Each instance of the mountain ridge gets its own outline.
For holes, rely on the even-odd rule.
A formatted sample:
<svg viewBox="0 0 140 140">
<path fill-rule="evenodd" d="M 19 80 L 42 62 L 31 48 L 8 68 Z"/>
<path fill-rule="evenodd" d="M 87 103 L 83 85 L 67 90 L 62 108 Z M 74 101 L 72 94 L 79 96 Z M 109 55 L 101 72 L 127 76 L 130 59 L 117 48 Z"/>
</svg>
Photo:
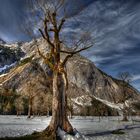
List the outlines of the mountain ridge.
<svg viewBox="0 0 140 140">
<path fill-rule="evenodd" d="M 117 83 L 115 79 L 98 69 L 93 62 L 84 57 L 79 54 L 71 58 L 66 67 L 68 75 L 69 85 L 68 93 L 72 100 L 77 98 L 77 102 L 78 101 L 82 102 L 83 107 L 90 106 L 90 104 L 86 104 L 84 103 L 87 99 L 87 101 L 92 102 L 92 99 L 97 100 L 103 104 L 103 105 L 107 105 L 109 108 L 114 109 L 121 110 L 122 105 L 121 103 L 117 103 L 123 94 L 122 92 L 122 88 L 121 84 Z M 50 88 L 51 82 L 50 82 L 43 77 L 49 78 L 44 74 L 43 75 L 44 71 L 49 72 L 47 66 L 43 64 L 43 60 L 41 59 L 37 53 L 36 49 L 36 45 L 38 45 L 40 49 L 44 54 L 47 53 L 46 42 L 42 39 L 41 38 L 36 41 L 32 41 L 27 43 L 24 43 L 20 46 L 22 50 L 24 50 L 25 55 L 22 59 L 15 67 L 10 69 L 10 71 L 3 76 L 0 76 L 0 82 L 1 88 L 6 88 L 13 89 L 22 94 L 24 90 L 26 85 L 26 82 L 30 81 L 34 81 L 39 76 L 43 83 L 46 83 L 46 85 L 44 84 L 45 90 L 44 92 L 44 87 L 42 91 L 41 90 L 43 97 L 45 93 L 45 91 L 50 93 L 51 87 Z M 128 102 L 134 102 L 138 101 L 139 95 L 139 93 L 133 88 L 128 87 L 128 93 L 126 94 L 131 94 L 132 98 L 133 99 Z M 75 104 L 79 103 L 74 102 L 74 108 L 80 112 L 80 108 L 75 105 Z M 41 87 L 41 83 L 37 81 L 37 86 L 34 88 L 36 88 L 40 85 Z M 33 60 L 31 64 L 29 58 L 30 58 Z M 89 96 L 88 100 L 85 96 Z M 85 101 L 83 103 L 83 101 L 85 97 Z M 115 114 L 117 113 L 113 113 L 111 114 Z"/>
</svg>

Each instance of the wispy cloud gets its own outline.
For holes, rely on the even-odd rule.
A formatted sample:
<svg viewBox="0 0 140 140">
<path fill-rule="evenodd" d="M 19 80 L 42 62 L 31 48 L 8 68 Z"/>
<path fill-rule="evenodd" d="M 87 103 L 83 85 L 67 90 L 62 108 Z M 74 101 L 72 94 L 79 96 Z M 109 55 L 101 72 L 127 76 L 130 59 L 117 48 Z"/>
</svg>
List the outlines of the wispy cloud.
<svg viewBox="0 0 140 140">
<path fill-rule="evenodd" d="M 139 69 L 140 61 L 140 21 L 140 1 L 132 0 L 126 2 L 122 1 L 113 1 L 109 0 L 111 1 L 96 1 L 83 11 L 79 14 L 75 16 L 75 17 L 79 23 L 79 26 L 76 26 L 75 29 L 90 30 L 90 31 L 93 35 L 95 40 L 95 44 L 93 48 L 87 53 L 85 53 L 86 56 L 96 63 L 97 66 L 102 69 L 109 74 L 111 74 L 114 76 L 118 74 L 116 73 L 123 71 L 127 71 L 131 73 L 132 74 L 137 74 L 137 78 L 136 76 L 134 80 L 139 79 L 138 73 L 139 75 L 140 67 Z M 72 19 L 70 23 L 66 26 L 71 27 L 74 22 Z M 137 80 L 137 83 L 133 83 L 136 85 L 140 84 L 140 81 Z"/>
<path fill-rule="evenodd" d="M 140 74 L 136 74 L 138 75 L 133 75 L 133 81 L 135 81 L 140 80 Z M 140 86 L 140 85 L 139 84 L 139 86 Z"/>
</svg>

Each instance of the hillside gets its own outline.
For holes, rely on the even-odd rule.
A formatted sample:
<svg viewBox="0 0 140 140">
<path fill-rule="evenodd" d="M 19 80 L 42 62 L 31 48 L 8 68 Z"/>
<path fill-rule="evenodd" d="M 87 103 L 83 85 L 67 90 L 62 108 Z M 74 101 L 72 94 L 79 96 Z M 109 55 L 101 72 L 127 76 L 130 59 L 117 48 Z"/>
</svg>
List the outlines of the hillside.
<svg viewBox="0 0 140 140">
<path fill-rule="evenodd" d="M 67 64 L 67 69 L 69 84 L 68 95 L 69 99 L 69 111 L 76 114 L 84 114 L 85 112 L 89 115 L 101 115 L 101 110 L 103 115 L 117 115 L 123 107 L 123 106 L 120 100 L 123 96 L 122 89 L 122 83 L 117 80 L 106 74 L 97 68 L 94 63 L 79 54 L 73 57 Z M 47 53 L 46 43 L 41 39 L 38 39 L 37 42 L 33 41 L 25 43 L 20 44 L 20 47 L 25 56 L 21 55 L 22 59 L 15 60 L 15 65 L 6 73 L 0 76 L 1 95 L 7 94 L 7 91 L 11 93 L 11 95 L 14 94 L 20 96 L 16 98 L 16 103 L 18 104 L 26 100 L 26 103 L 28 97 L 25 93 L 31 91 L 33 95 L 36 92 L 33 104 L 35 114 L 41 114 L 44 109 L 46 113 L 51 112 L 51 82 L 52 82 L 48 76 L 51 73 L 46 65 L 43 64 L 43 60 L 39 56 L 36 49 L 36 45 L 38 45 L 40 49 L 44 54 Z M 129 106 L 132 102 L 137 102 L 139 98 L 139 92 L 131 86 L 128 86 L 127 90 L 127 94 L 132 96 L 127 102 Z M 13 63 L 12 57 L 8 57 L 5 62 L 10 62 L 9 65 Z M 5 101 L 3 108 L 7 108 L 9 101 Z M 25 110 L 24 105 L 21 105 L 20 112 L 24 112 Z M 15 101 L 13 99 L 13 103 L 16 109 Z M 1 67 L 5 67 L 2 64 Z M 40 102 L 43 104 L 40 106 Z M 96 111 L 100 109 L 100 112 Z M 97 110 L 93 108 L 98 108 Z M 41 109 L 37 108 L 41 107 Z M 10 53 L 7 54 L 11 55 Z M 87 112 L 85 111 L 90 110 Z M 46 71 L 46 73 L 43 72 Z"/>
</svg>

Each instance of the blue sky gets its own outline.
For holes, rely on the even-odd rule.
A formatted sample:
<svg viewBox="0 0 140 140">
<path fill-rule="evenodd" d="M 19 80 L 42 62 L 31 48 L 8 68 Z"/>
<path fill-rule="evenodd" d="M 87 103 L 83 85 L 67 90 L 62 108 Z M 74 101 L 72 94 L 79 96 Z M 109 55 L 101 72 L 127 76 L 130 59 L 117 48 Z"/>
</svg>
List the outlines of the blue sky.
<svg viewBox="0 0 140 140">
<path fill-rule="evenodd" d="M 126 71 L 130 72 L 133 76 L 133 80 L 132 84 L 140 91 L 140 1 L 136 0 L 117 0 L 119 1 L 111 0 L 72 0 L 68 1 L 69 5 L 68 8 L 69 14 L 69 18 L 67 23 L 65 27 L 64 34 L 69 36 L 73 34 L 77 34 L 77 31 L 84 31 L 89 30 L 93 36 L 95 43 L 94 47 L 88 51 L 83 54 L 93 61 L 97 66 L 108 74 L 115 77 L 120 72 Z M 20 41 L 24 41 L 29 38 L 21 31 L 19 31 L 20 25 L 24 23 L 25 18 L 23 18 L 27 16 L 27 6 L 25 0 L 0 0 L 0 38 L 8 42 Z M 76 19 L 76 21 L 72 19 Z"/>
</svg>

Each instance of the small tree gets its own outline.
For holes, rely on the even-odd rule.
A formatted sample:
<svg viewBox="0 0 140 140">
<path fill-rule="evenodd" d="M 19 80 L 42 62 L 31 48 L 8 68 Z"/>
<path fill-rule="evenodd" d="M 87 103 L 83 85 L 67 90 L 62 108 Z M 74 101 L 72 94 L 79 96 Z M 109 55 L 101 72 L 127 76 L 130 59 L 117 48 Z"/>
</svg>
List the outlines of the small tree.
<svg viewBox="0 0 140 140">
<path fill-rule="evenodd" d="M 96 100 L 93 96 L 91 102 L 93 109 L 94 113 L 98 116 L 99 120 L 100 123 L 101 120 L 101 113 L 102 107 L 101 109 L 102 105 L 98 100 Z"/>
<path fill-rule="evenodd" d="M 31 81 L 27 80 L 29 79 L 25 80 L 24 87 L 23 91 L 22 89 L 23 95 L 24 97 L 25 95 L 28 99 L 28 118 L 30 118 L 33 112 L 32 113 L 33 109 L 33 101 L 35 97 L 39 95 L 42 91 L 44 89 L 45 90 L 43 86 L 41 86 L 43 85 L 39 83 L 40 79 L 39 81 L 39 76 L 37 76 L 33 82 L 33 80 Z M 32 75 L 28 75 L 28 79 L 30 77 L 32 80 L 32 76 L 35 76 L 31 74 Z"/>
<path fill-rule="evenodd" d="M 123 119 L 121 120 L 125 121 L 128 121 L 127 115 L 128 117 L 128 112 L 129 108 L 127 104 L 126 106 L 126 101 L 131 98 L 131 94 L 128 93 L 128 87 L 131 81 L 132 77 L 129 72 L 121 72 L 123 73 L 119 73 L 118 76 L 121 81 L 122 85 L 122 89 L 121 92 L 122 90 L 122 95 L 119 100 L 119 102 L 123 104 L 123 108 L 121 108 L 121 109 L 123 113 Z"/>
<path fill-rule="evenodd" d="M 16 91 L 13 89 L 11 89 L 7 87 L 5 87 L 7 88 L 4 87 L 0 88 L 0 103 L 2 112 L 6 112 L 5 111 L 10 114 L 16 113 L 15 112 L 14 100 L 18 98 L 20 96 L 18 95 L 17 95 Z"/>
<path fill-rule="evenodd" d="M 67 107 L 68 105 L 67 109 L 68 107 L 68 111 L 69 113 L 68 114 L 70 119 L 72 119 L 74 111 L 74 104 L 72 100 L 71 101 L 71 96 L 70 98 L 69 96 L 68 101 Z"/>
<path fill-rule="evenodd" d="M 136 115 L 140 115 L 140 102 L 138 100 L 137 102 L 135 102 L 131 105 L 135 108 L 136 112 Z M 140 100 L 140 99 L 139 98 L 139 100 Z"/>
<path fill-rule="evenodd" d="M 24 109 L 23 100 L 20 96 L 18 99 L 17 97 L 14 101 L 14 104 L 16 111 L 17 116 L 22 115 L 20 114 L 24 112 Z"/>
<path fill-rule="evenodd" d="M 28 114 L 27 118 L 31 118 L 32 112 L 33 100 L 36 95 L 38 95 L 32 90 L 35 88 L 36 84 L 34 83 L 33 85 L 33 83 L 29 81 L 30 82 L 27 82 L 24 88 L 25 88 L 24 91 L 24 97 L 25 95 L 28 99 Z"/>
</svg>

